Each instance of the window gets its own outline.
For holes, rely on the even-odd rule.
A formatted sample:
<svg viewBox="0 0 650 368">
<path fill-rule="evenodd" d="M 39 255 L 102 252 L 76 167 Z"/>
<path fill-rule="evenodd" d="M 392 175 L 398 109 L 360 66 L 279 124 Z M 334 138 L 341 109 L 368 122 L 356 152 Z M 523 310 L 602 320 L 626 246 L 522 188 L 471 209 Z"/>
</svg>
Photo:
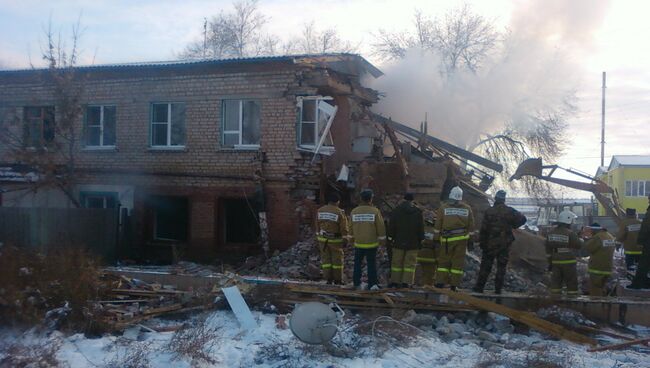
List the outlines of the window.
<svg viewBox="0 0 650 368">
<path fill-rule="evenodd" d="M 188 237 L 188 228 L 189 208 L 188 199 L 184 197 L 164 196 L 151 196 L 149 200 L 154 213 L 153 226 L 153 239 L 158 240 L 185 241 Z"/>
<path fill-rule="evenodd" d="M 85 141 L 87 147 L 114 147 L 116 140 L 116 106 L 94 105 L 96 106 L 87 106 L 86 111 L 86 137 Z"/>
<path fill-rule="evenodd" d="M 625 181 L 625 197 L 644 197 L 650 195 L 650 181 L 642 181 L 633 180 L 631 181 Z"/>
<path fill-rule="evenodd" d="M 260 228 L 256 213 L 250 203 L 245 199 L 223 199 L 223 211 L 221 217 L 223 222 L 224 238 L 226 244 L 257 244 L 260 233 Z"/>
<path fill-rule="evenodd" d="M 86 208 L 98 208 L 102 209 L 111 208 L 117 208 L 119 204 L 118 198 L 118 194 L 115 192 L 81 192 L 80 195 L 81 201 L 81 205 Z"/>
<path fill-rule="evenodd" d="M 151 131 L 150 142 L 152 147 L 183 147 L 185 144 L 185 104 L 181 103 L 153 103 L 151 109 Z"/>
<path fill-rule="evenodd" d="M 26 147 L 42 147 L 53 141 L 55 136 L 55 120 L 54 107 L 48 106 L 46 107 L 26 107 L 24 110 L 24 120 L 25 122 L 23 136 L 23 142 Z"/>
<path fill-rule="evenodd" d="M 261 110 L 259 102 L 252 100 L 224 100 L 222 106 L 222 119 L 223 123 L 222 128 L 223 133 L 222 138 L 222 145 L 226 147 L 249 146 L 255 147 L 259 146 L 260 138 L 260 130 Z"/>
<path fill-rule="evenodd" d="M 314 149 L 319 146 L 334 146 L 330 132 L 330 128 L 338 108 L 326 102 L 327 98 L 315 97 L 305 97 L 300 99 L 298 103 L 299 109 L 299 122 L 298 131 L 299 144 L 301 147 Z"/>
</svg>

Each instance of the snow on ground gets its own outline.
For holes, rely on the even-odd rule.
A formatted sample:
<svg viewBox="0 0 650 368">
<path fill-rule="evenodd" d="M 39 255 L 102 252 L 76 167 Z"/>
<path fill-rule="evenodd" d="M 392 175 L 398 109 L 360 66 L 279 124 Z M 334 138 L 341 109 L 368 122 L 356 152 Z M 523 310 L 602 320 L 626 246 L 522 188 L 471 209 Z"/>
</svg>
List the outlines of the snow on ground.
<svg viewBox="0 0 650 368">
<path fill-rule="evenodd" d="M 0 345 L 22 345 L 26 347 L 24 354 L 39 355 L 44 346 L 59 346 L 56 358 L 66 367 L 76 368 L 117 367 L 345 367 L 369 367 L 398 368 L 431 366 L 446 367 L 534 367 L 536 362 L 555 363 L 547 367 L 650 367 L 650 355 L 631 350 L 589 353 L 586 347 L 562 341 L 545 340 L 538 334 L 525 335 L 511 334 L 505 337 L 511 344 L 496 344 L 486 349 L 469 340 L 461 339 L 446 342 L 435 336 L 434 330 L 427 327 L 420 333 L 400 325 L 378 324 L 373 339 L 367 322 L 360 323 L 359 318 L 352 316 L 342 323 L 341 330 L 333 340 L 335 348 L 327 349 L 322 346 L 309 346 L 298 341 L 289 330 L 276 328 L 276 316 L 253 311 L 259 325 L 257 330 L 243 332 L 231 311 L 217 311 L 195 320 L 197 326 L 185 335 L 190 337 L 187 351 L 192 351 L 191 343 L 207 335 L 211 342 L 201 346 L 207 358 L 202 359 L 200 354 L 194 354 L 195 359 L 187 355 L 179 355 L 169 346 L 175 332 L 149 332 L 137 327 L 126 330 L 122 336 L 106 335 L 100 338 L 87 338 L 80 334 L 66 336 L 56 331 L 48 336 L 31 331 L 20 334 L 15 331 L 5 330 L 0 333 Z M 176 324 L 183 321 L 158 321 L 149 325 Z M 363 323 L 366 327 L 364 334 L 357 333 Z M 502 345 L 518 347 L 510 351 Z M 8 357 L 0 354 L 0 362 Z"/>
</svg>

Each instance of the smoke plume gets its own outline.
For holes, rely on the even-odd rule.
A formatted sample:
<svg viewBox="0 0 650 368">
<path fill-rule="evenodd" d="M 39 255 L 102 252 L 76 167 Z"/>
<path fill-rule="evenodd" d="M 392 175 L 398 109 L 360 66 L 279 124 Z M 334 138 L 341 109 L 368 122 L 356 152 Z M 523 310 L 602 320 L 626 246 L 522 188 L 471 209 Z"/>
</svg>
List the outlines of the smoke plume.
<svg viewBox="0 0 650 368">
<path fill-rule="evenodd" d="M 500 40 L 476 72 L 462 69 L 446 74 L 441 56 L 434 51 L 411 48 L 404 57 L 381 66 L 386 75 L 370 83 L 371 87 L 385 93 L 385 97 L 374 107 L 375 111 L 417 129 L 427 113 L 429 133 L 464 147 L 472 148 L 485 134 L 493 134 L 508 127 L 524 132 L 534 128 L 535 120 L 530 117 L 559 114 L 569 119 L 573 111 L 575 92 L 580 83 L 582 71 L 580 61 L 591 47 L 594 33 L 604 19 L 607 3 L 586 0 L 574 1 L 553 0 L 549 1 L 518 2 L 508 26 L 502 31 Z"/>
</svg>

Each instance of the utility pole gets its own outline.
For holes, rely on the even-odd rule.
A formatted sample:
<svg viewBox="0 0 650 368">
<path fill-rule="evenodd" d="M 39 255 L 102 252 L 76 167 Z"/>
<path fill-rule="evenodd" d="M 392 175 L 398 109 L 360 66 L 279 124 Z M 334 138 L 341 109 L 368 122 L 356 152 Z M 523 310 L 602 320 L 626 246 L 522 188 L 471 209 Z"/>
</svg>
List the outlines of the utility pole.
<svg viewBox="0 0 650 368">
<path fill-rule="evenodd" d="M 600 167 L 604 166 L 605 139 L 605 102 L 606 80 L 606 72 L 603 72 L 602 75 L 602 114 L 601 125 L 601 158 Z"/>
</svg>

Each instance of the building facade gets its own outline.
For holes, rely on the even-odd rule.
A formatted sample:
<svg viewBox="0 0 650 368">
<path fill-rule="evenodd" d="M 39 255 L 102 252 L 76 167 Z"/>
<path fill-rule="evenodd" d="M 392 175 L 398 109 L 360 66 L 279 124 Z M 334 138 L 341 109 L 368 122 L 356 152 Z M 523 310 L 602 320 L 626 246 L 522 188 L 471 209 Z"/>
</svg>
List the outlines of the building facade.
<svg viewBox="0 0 650 368">
<path fill-rule="evenodd" d="M 634 208 L 640 216 L 644 216 L 648 207 L 648 197 L 650 194 L 650 155 L 614 155 L 608 167 L 598 169 L 597 177 L 606 183 L 617 191 L 619 199 L 623 208 Z M 601 205 L 599 208 L 599 215 L 604 217 L 605 213 Z"/>
</svg>

